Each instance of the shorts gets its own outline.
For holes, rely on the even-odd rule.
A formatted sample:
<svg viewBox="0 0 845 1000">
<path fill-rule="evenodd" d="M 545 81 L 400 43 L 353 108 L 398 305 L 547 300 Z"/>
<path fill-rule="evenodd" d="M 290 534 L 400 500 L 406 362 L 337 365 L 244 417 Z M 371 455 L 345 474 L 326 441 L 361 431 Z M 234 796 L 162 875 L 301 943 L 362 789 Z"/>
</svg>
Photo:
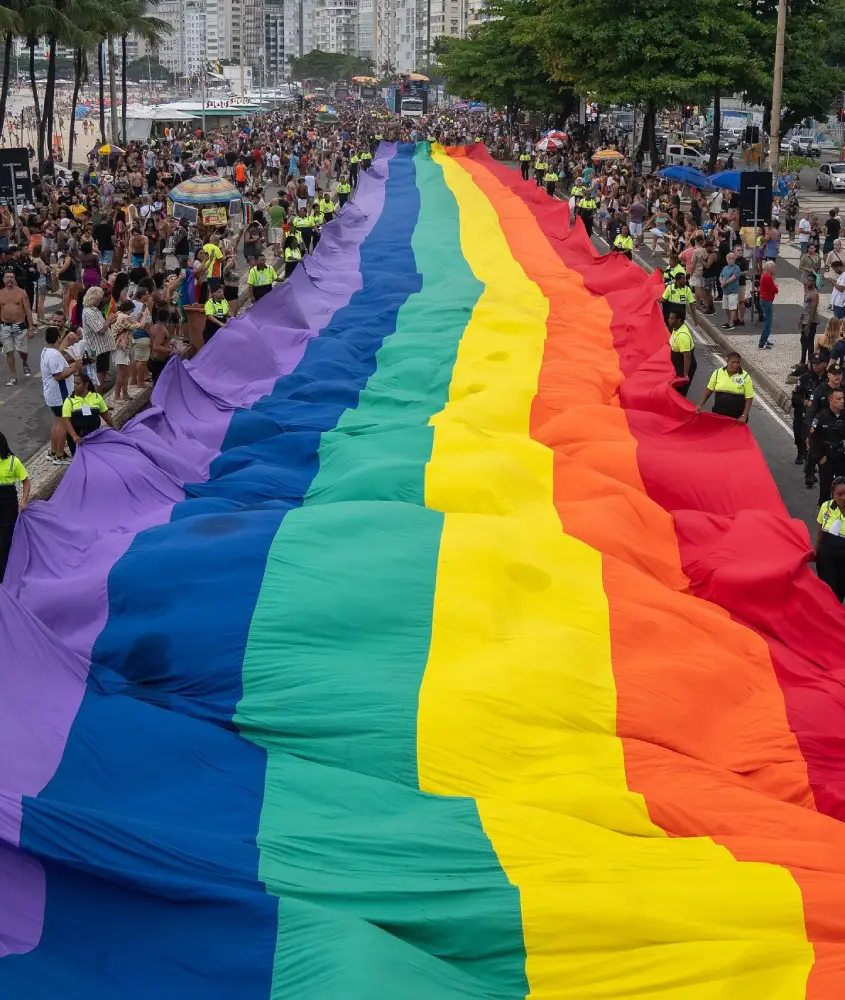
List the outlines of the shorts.
<svg viewBox="0 0 845 1000">
<path fill-rule="evenodd" d="M 129 352 L 123 350 L 117 347 L 112 354 L 115 365 L 120 366 L 125 366 L 130 364 L 130 357 Z"/>
<path fill-rule="evenodd" d="M 723 309 L 732 311 L 738 309 L 739 296 L 738 292 L 731 294 L 723 294 Z"/>
<path fill-rule="evenodd" d="M 147 362 L 150 357 L 150 349 L 151 341 L 149 337 L 135 338 L 132 342 L 132 347 L 134 360 L 138 362 Z"/>
<path fill-rule="evenodd" d="M 12 353 L 16 350 L 20 353 L 27 353 L 27 333 L 21 324 L 2 324 L 0 327 L 0 346 L 5 353 Z"/>
<path fill-rule="evenodd" d="M 702 276 L 693 274 L 689 279 L 689 284 L 692 289 L 700 288 L 704 288 L 704 280 Z"/>
<path fill-rule="evenodd" d="M 131 258 L 131 267 L 133 268 L 143 266 L 145 259 L 146 259 L 143 253 L 139 254 L 132 253 Z"/>
<path fill-rule="evenodd" d="M 705 277 L 703 280 L 705 290 L 713 292 L 713 291 L 717 291 L 719 286 L 717 277 Z"/>
<path fill-rule="evenodd" d="M 270 227 L 268 233 L 268 240 L 271 245 L 282 242 L 283 230 L 282 228 Z"/>
<path fill-rule="evenodd" d="M 47 280 L 46 276 L 40 276 L 37 283 L 37 290 L 39 295 L 46 295 L 47 289 Z"/>
<path fill-rule="evenodd" d="M 642 223 L 629 222 L 629 232 L 631 236 L 639 236 L 643 234 L 643 228 L 644 224 Z"/>
<path fill-rule="evenodd" d="M 62 404 L 57 406 L 51 406 L 49 407 L 55 418 L 61 418 L 63 414 L 63 408 Z"/>
<path fill-rule="evenodd" d="M 224 299 L 228 301 L 237 301 L 239 298 L 239 287 L 232 285 L 224 284 Z"/>
<path fill-rule="evenodd" d="M 114 254 L 114 250 L 105 250 L 100 252 L 100 261 L 102 266 L 110 266 L 113 262 Z"/>
</svg>

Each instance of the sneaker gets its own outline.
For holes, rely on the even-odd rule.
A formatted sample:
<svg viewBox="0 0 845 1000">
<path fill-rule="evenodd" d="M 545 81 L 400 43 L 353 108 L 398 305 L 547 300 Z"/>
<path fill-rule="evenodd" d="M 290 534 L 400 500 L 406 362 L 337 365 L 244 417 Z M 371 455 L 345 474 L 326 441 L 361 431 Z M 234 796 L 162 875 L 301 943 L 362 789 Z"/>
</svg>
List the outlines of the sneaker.
<svg viewBox="0 0 845 1000">
<path fill-rule="evenodd" d="M 18 379 L 13 377 L 5 384 L 8 386 L 17 386 L 18 384 Z"/>
<path fill-rule="evenodd" d="M 29 366 L 25 364 L 23 367 L 23 373 L 25 378 L 29 378 L 33 376 Z"/>
<path fill-rule="evenodd" d="M 798 454 L 795 459 L 794 462 L 795 465 L 803 465 L 805 461 L 805 456 Z"/>
<path fill-rule="evenodd" d="M 773 349 L 773 344 L 771 343 L 766 343 L 764 349 Z"/>
<path fill-rule="evenodd" d="M 735 328 L 733 324 L 724 324 L 722 329 L 728 330 L 732 330 Z"/>
<path fill-rule="evenodd" d="M 58 466 L 66 466 L 70 464 L 71 460 L 70 456 L 51 456 L 50 459 L 51 464 Z"/>
</svg>

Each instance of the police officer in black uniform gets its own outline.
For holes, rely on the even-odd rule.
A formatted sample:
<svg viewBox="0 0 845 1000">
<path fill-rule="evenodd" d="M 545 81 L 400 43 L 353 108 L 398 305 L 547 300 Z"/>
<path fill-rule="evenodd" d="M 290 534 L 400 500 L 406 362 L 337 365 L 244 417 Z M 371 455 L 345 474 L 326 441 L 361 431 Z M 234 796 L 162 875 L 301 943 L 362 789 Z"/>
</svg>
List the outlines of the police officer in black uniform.
<svg viewBox="0 0 845 1000">
<path fill-rule="evenodd" d="M 797 454 L 795 461 L 795 465 L 804 465 L 806 460 L 806 443 L 809 427 L 808 413 L 813 393 L 825 380 L 825 362 L 823 356 L 817 352 L 810 356 L 810 366 L 807 371 L 803 373 L 794 387 L 792 394 L 793 416 L 793 431 Z"/>
<path fill-rule="evenodd" d="M 825 378 L 813 392 L 806 413 L 806 420 L 809 428 L 814 418 L 827 408 L 829 392 L 841 386 L 842 382 L 843 368 L 838 364 L 830 364 L 827 369 Z M 805 467 L 805 484 L 808 489 L 813 487 L 816 482 L 816 461 L 808 449 Z"/>
<path fill-rule="evenodd" d="M 818 464 L 819 478 L 819 506 L 831 498 L 831 485 L 835 476 L 845 475 L 845 391 L 841 387 L 831 388 L 827 395 L 827 405 L 814 417 L 810 427 L 808 446 L 810 454 Z"/>
</svg>

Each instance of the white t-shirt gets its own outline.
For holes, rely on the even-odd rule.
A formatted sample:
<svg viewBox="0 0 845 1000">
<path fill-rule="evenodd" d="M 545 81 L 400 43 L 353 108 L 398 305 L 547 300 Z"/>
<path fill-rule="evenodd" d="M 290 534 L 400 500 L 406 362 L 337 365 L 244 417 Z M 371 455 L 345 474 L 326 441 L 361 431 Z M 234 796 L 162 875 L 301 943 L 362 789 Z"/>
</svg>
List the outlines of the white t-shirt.
<svg viewBox="0 0 845 1000">
<path fill-rule="evenodd" d="M 40 368 L 42 380 L 44 399 L 47 406 L 61 406 L 70 386 L 66 386 L 69 381 L 72 386 L 72 380 L 58 381 L 53 376 L 59 374 L 69 366 L 60 351 L 52 347 L 45 347 L 42 351 L 40 362 Z M 66 387 L 64 396 L 62 392 L 62 386 Z"/>
<path fill-rule="evenodd" d="M 798 224 L 799 241 L 802 242 L 807 241 L 808 243 L 812 230 L 812 226 L 810 220 L 802 218 Z"/>
<path fill-rule="evenodd" d="M 831 294 L 831 307 L 840 307 L 845 306 L 845 289 L 840 290 L 839 285 L 845 285 L 845 274 L 844 274 L 838 278 Z"/>
</svg>

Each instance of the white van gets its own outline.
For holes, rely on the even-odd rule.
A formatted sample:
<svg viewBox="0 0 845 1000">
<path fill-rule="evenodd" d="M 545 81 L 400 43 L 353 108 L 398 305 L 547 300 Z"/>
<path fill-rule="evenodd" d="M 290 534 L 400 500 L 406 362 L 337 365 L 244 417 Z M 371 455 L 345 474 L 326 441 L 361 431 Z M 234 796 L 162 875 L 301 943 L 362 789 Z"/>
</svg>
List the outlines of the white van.
<svg viewBox="0 0 845 1000">
<path fill-rule="evenodd" d="M 670 143 L 666 147 L 665 165 L 670 166 L 689 166 L 702 169 L 707 162 L 707 158 L 699 150 L 692 146 Z"/>
</svg>

